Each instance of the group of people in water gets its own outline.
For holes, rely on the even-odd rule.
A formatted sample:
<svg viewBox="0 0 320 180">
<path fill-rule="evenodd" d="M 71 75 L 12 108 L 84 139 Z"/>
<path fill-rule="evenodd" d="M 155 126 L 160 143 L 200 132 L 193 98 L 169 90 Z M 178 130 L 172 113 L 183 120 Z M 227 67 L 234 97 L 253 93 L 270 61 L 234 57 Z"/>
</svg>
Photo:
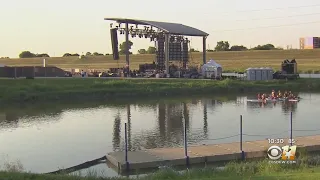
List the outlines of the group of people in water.
<svg viewBox="0 0 320 180">
<path fill-rule="evenodd" d="M 283 93 L 279 90 L 277 94 L 274 89 L 273 91 L 272 89 L 271 95 L 263 94 L 259 93 L 257 96 L 258 100 L 274 99 L 284 98 L 289 99 L 296 99 L 297 97 L 293 95 L 294 94 L 290 91 L 286 91 L 282 94 Z"/>
</svg>

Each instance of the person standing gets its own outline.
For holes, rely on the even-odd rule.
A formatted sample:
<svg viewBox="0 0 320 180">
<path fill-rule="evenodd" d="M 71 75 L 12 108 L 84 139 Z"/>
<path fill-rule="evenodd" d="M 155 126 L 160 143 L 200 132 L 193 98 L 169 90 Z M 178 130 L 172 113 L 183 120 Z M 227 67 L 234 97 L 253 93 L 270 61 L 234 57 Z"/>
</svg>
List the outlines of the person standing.
<svg viewBox="0 0 320 180">
<path fill-rule="evenodd" d="M 85 71 L 81 70 L 81 77 L 84 77 L 84 72 Z"/>
</svg>

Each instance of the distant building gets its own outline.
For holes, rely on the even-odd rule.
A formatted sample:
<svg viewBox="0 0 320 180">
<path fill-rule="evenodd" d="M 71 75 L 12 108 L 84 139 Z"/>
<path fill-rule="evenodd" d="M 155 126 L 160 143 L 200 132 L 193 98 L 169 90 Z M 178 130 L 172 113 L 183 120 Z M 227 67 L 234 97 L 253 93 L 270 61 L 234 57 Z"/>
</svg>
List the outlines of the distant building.
<svg viewBox="0 0 320 180">
<path fill-rule="evenodd" d="M 320 37 L 307 37 L 303 38 L 300 38 L 300 49 L 315 49 L 320 48 Z"/>
</svg>

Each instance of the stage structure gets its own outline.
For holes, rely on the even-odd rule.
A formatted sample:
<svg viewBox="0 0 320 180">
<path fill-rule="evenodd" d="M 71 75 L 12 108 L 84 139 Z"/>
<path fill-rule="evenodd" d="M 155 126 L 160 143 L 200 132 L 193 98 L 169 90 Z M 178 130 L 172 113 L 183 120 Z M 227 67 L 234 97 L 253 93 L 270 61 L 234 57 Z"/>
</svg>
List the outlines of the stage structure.
<svg viewBox="0 0 320 180">
<path fill-rule="evenodd" d="M 113 55 L 114 60 L 119 60 L 118 39 L 118 32 L 125 35 L 126 45 L 126 63 L 127 71 L 131 70 L 130 69 L 129 50 L 129 34 L 133 38 L 137 37 L 142 38 L 150 38 L 150 41 L 155 41 L 156 49 L 156 62 L 158 70 L 165 70 L 165 74 L 169 74 L 169 61 L 183 61 L 183 67 L 186 68 L 187 63 L 189 60 L 188 51 L 189 53 L 189 40 L 184 36 L 194 36 L 203 37 L 203 64 L 206 64 L 206 39 L 209 34 L 206 33 L 198 29 L 181 24 L 175 23 L 160 22 L 144 20 L 140 20 L 119 18 L 105 18 L 105 20 L 114 21 L 118 24 L 114 25 L 112 22 L 110 25 L 111 39 L 112 43 Z M 143 28 L 139 28 L 139 26 L 143 26 Z"/>
</svg>

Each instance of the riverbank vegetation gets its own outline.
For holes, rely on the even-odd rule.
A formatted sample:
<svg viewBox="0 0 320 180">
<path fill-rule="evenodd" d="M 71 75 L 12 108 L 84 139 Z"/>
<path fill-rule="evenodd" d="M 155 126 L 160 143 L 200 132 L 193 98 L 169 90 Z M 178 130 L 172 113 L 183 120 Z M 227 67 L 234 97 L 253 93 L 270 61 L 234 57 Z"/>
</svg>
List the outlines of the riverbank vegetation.
<svg viewBox="0 0 320 180">
<path fill-rule="evenodd" d="M 320 79 L 302 79 L 291 81 L 280 80 L 264 81 L 242 81 L 226 79 L 222 81 L 206 80 L 174 79 L 120 79 L 76 78 L 52 78 L 44 79 L 0 79 L 0 102 L 6 103 L 11 102 L 25 102 L 65 100 L 83 100 L 102 99 L 137 98 L 164 97 L 167 96 L 186 96 L 204 94 L 213 95 L 217 94 L 247 92 L 270 91 L 273 89 L 279 90 L 277 89 L 296 91 L 315 91 L 320 90 Z"/>
<path fill-rule="evenodd" d="M 178 180 L 207 180 L 211 179 L 228 180 L 243 179 L 258 180 L 273 180 L 275 179 L 280 180 L 284 179 L 289 180 L 298 180 L 302 179 L 315 180 L 320 178 L 320 169 L 318 166 L 320 163 L 320 156 L 306 156 L 298 159 L 296 164 L 275 164 L 271 163 L 267 160 L 239 162 L 232 162 L 227 164 L 224 169 L 213 168 L 193 169 L 181 172 L 175 170 L 171 168 L 166 168 L 149 175 L 136 177 L 137 180 L 161 180 L 165 179 Z M 6 171 L 0 171 L 0 179 L 15 180 L 91 180 L 108 180 L 112 179 L 117 180 L 128 179 L 123 177 L 108 178 L 98 175 L 92 171 L 83 176 L 80 174 L 74 173 L 70 175 L 60 175 L 38 174 L 24 173 L 20 171 L 16 171 L 17 168 L 12 168 L 13 166 L 9 166 L 12 167 Z"/>
<path fill-rule="evenodd" d="M 320 61 L 318 61 L 320 54 L 320 50 L 314 49 L 310 50 L 265 50 L 231 51 L 207 52 L 207 59 L 210 60 L 211 58 L 217 61 L 217 63 L 221 64 L 225 72 L 243 71 L 250 67 L 270 67 L 275 69 L 273 70 L 279 70 L 283 60 L 287 59 L 296 58 L 298 65 L 298 71 L 301 73 L 318 73 L 320 70 Z M 97 56 L 88 55 L 80 60 L 78 56 L 58 57 L 45 57 L 47 65 L 54 66 L 68 70 L 72 68 L 87 69 L 105 70 L 109 68 L 125 67 L 125 56 L 121 55 L 119 61 L 113 60 L 113 55 Z M 8 66 L 42 66 L 43 62 L 41 57 L 36 58 L 21 58 L 13 59 L 15 58 L 0 59 L 0 64 L 4 64 Z M 130 65 L 131 69 L 139 69 L 139 64 L 152 63 L 155 58 L 155 54 L 140 54 L 138 55 L 130 55 Z M 202 64 L 202 52 L 192 52 L 190 55 L 190 65 L 197 65 Z"/>
</svg>

